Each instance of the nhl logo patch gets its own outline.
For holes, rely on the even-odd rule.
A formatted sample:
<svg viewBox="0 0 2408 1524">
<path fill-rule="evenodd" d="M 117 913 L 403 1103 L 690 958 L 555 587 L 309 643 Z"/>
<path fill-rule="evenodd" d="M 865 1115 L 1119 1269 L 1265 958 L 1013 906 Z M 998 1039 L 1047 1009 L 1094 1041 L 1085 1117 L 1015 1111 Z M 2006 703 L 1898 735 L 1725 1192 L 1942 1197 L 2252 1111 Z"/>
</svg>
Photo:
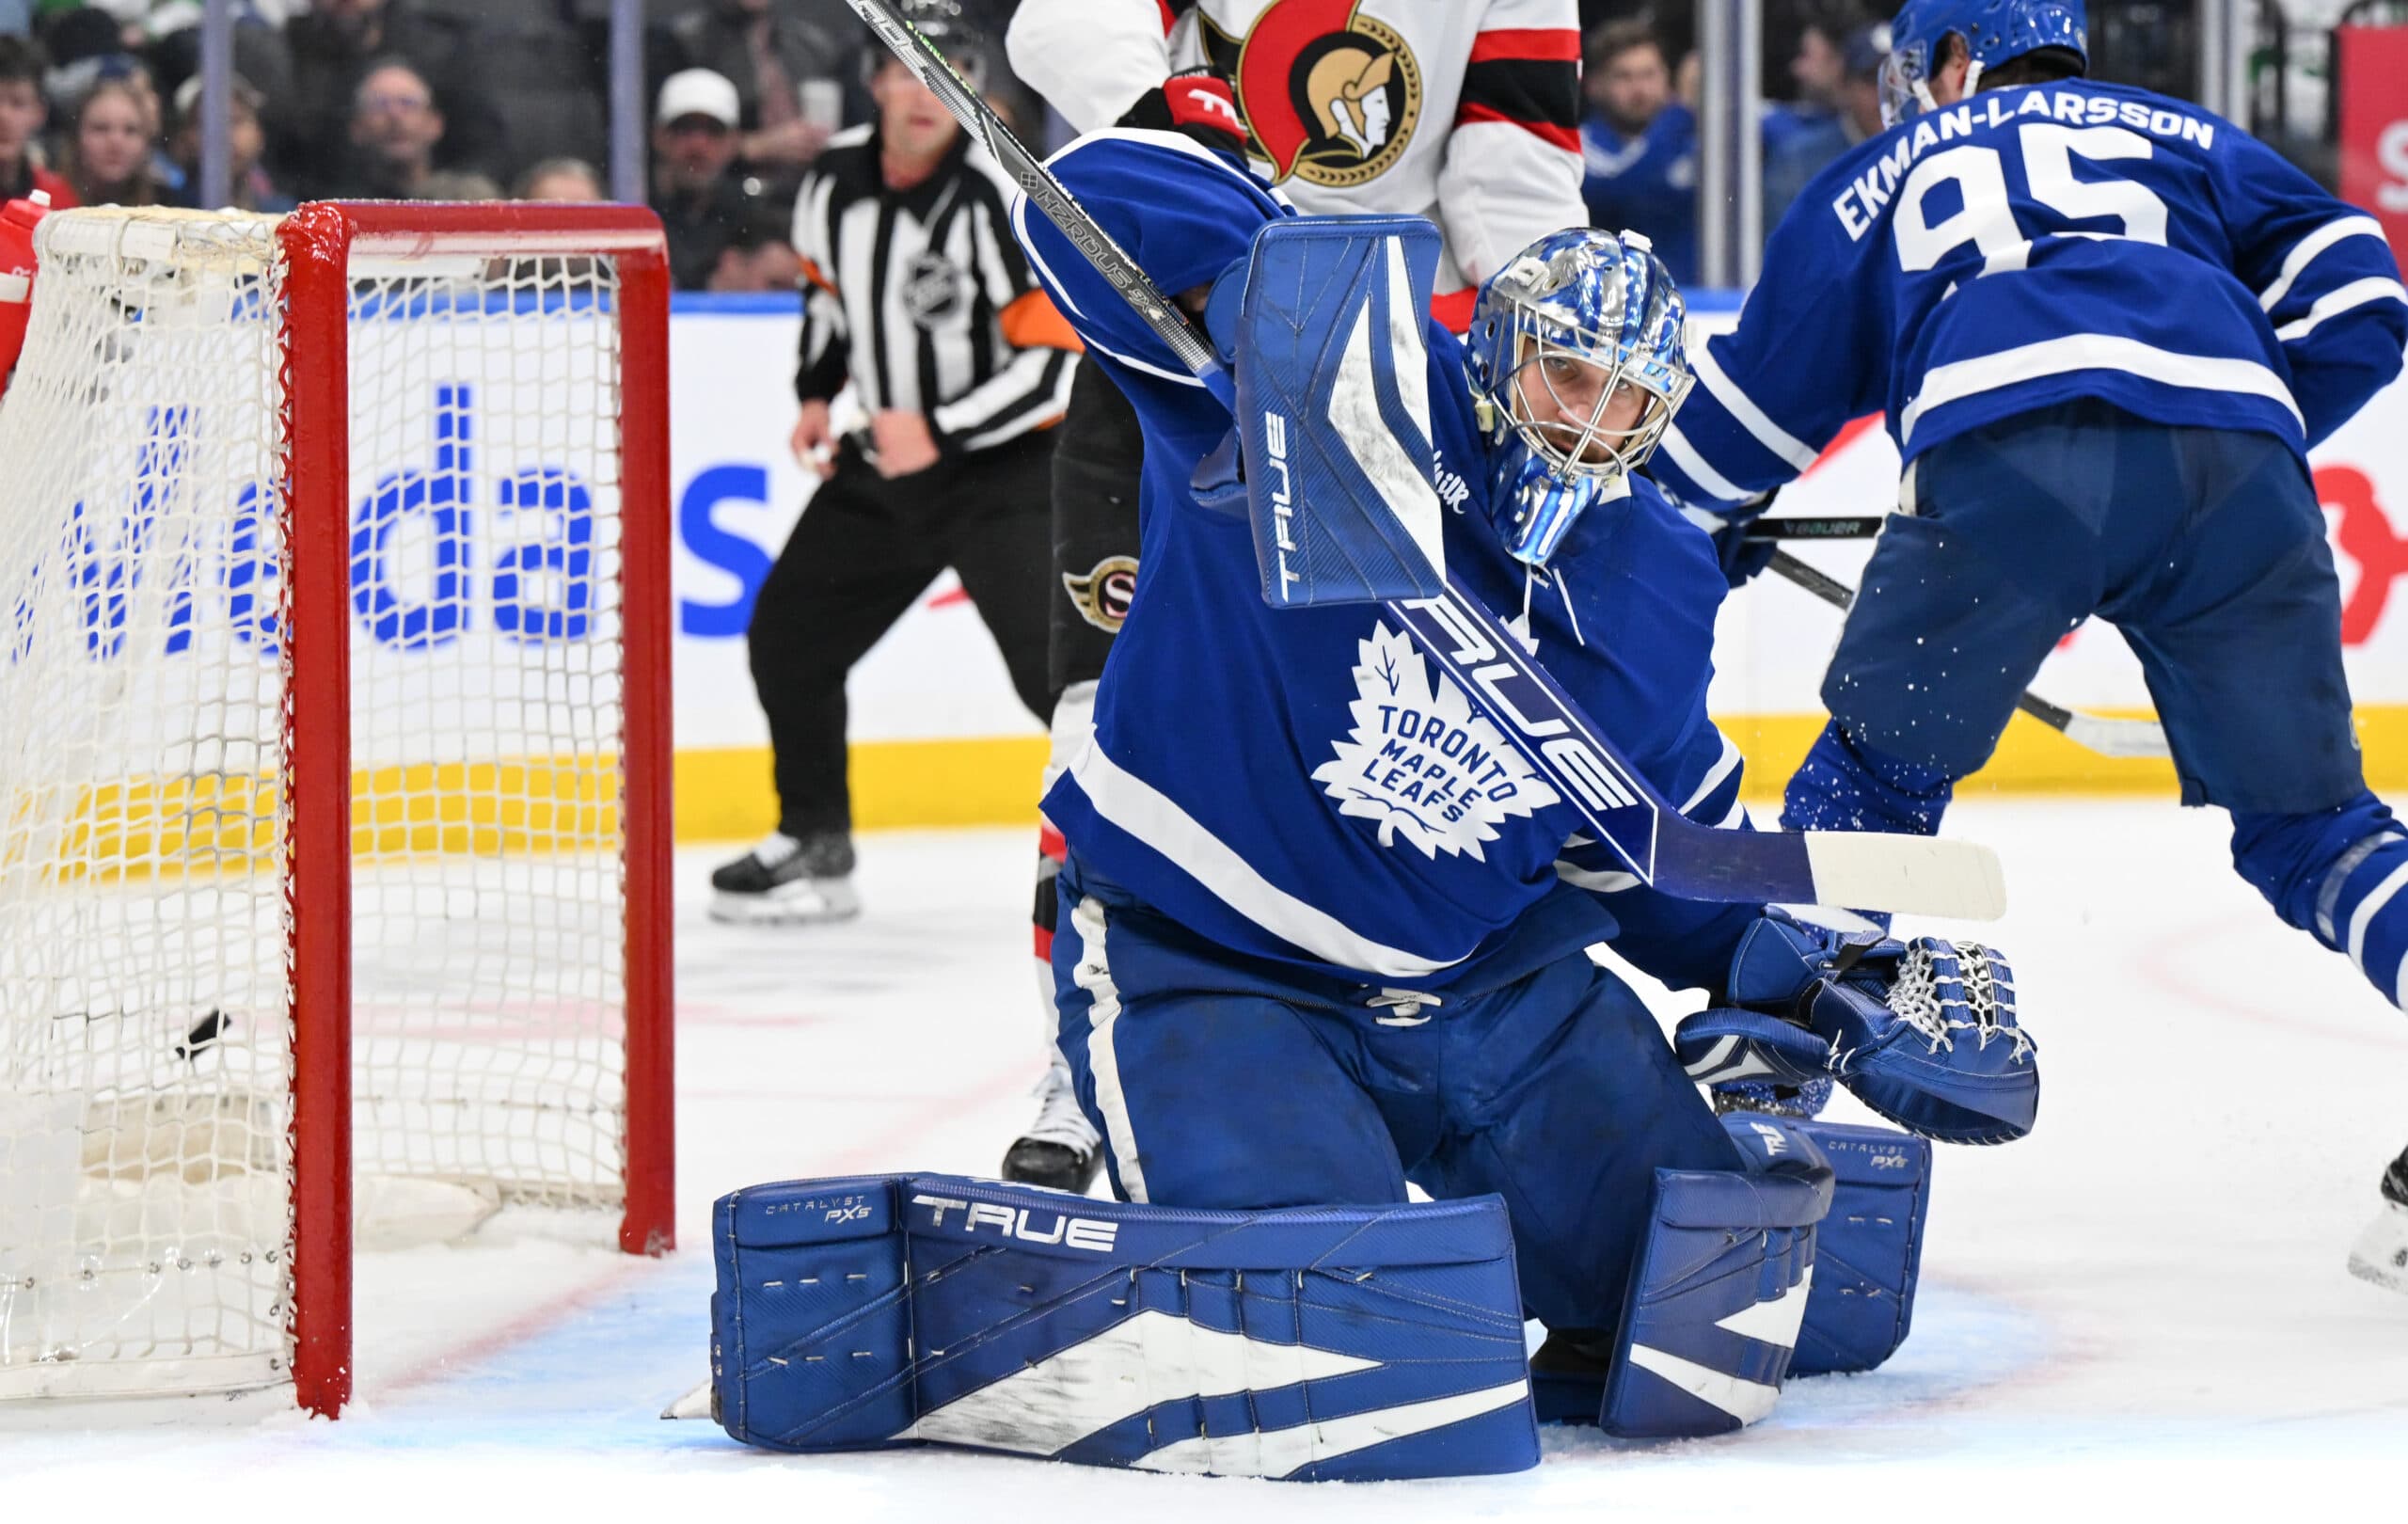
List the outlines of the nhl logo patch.
<svg viewBox="0 0 2408 1524">
<path fill-rule="evenodd" d="M 911 260 L 906 267 L 900 291 L 902 305 L 914 325 L 923 330 L 931 330 L 961 310 L 964 305 L 964 280 L 959 268 L 943 255 L 926 251 Z"/>
<path fill-rule="evenodd" d="M 1434 687 L 1426 660 L 1408 637 L 1381 624 L 1358 645 L 1357 697 L 1350 706 L 1354 729 L 1334 744 L 1334 756 L 1311 774 L 1344 815 L 1375 821 L 1379 845 L 1391 848 L 1400 836 L 1433 860 L 1442 851 L 1484 861 L 1483 843 L 1498 838 L 1497 822 L 1556 804 L 1560 797 L 1490 722 L 1475 713 L 1463 691 L 1442 676 Z"/>
<path fill-rule="evenodd" d="M 1132 602 L 1139 562 L 1134 556 L 1116 555 L 1103 558 L 1085 573 L 1064 573 L 1061 578 L 1070 601 L 1084 621 L 1107 634 L 1116 635 L 1123 628 Z"/>
</svg>

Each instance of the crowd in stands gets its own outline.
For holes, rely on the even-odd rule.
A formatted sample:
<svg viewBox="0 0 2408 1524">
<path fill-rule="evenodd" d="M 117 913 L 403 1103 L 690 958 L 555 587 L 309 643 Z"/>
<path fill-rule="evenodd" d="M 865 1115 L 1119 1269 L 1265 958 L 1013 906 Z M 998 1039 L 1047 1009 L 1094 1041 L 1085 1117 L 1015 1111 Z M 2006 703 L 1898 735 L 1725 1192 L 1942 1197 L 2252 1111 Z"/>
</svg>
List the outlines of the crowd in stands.
<svg viewBox="0 0 2408 1524">
<path fill-rule="evenodd" d="M 607 187 L 609 0 L 237 0 L 230 114 L 233 205 L 272 213 L 306 198 L 594 198 Z M 793 195 L 831 135 L 870 118 L 866 64 L 877 44 L 843 0 L 645 0 L 650 200 L 666 224 L 680 289 L 791 291 L 798 265 L 788 241 Z M 55 204 L 192 205 L 199 198 L 199 0 L 0 0 L 0 196 L 45 189 Z M 1697 79 L 1693 6 L 1683 0 L 1584 0 L 1584 196 L 1595 226 L 1646 232 L 1679 280 L 1697 279 Z M 1822 167 L 1879 128 L 1877 78 L 1894 0 L 1801 0 L 1766 8 L 1762 179 L 1767 231 Z M 1017 0 L 958 0 L 972 25 L 998 38 Z M 991 83 L 1006 117 L 1045 135 L 1039 109 L 1007 79 Z"/>
<path fill-rule="evenodd" d="M 592 199 L 607 196 L 609 0 L 237 0 L 229 122 L 234 207 L 274 213 L 312 198 Z M 833 133 L 868 117 L 864 50 L 877 45 L 842 0 L 647 0 L 644 62 L 651 114 L 651 198 L 670 228 L 677 283 L 684 289 L 792 291 L 797 266 L 786 241 L 792 197 L 803 172 Z M 198 0 L 0 0 L 0 198 L 44 190 L 54 205 L 196 205 L 199 198 L 201 141 Z M 1012 0 L 964 0 L 964 9 L 1000 32 Z"/>
<path fill-rule="evenodd" d="M 1611 230 L 1633 229 L 1647 234 L 1677 280 L 1688 284 L 1698 279 L 1697 123 L 1698 65 L 1684 26 L 1660 23 L 1651 11 L 1605 19 L 1586 34 L 1583 49 L 1583 194 L 1593 225 Z M 1760 119 L 1764 227 L 1768 232 L 1817 171 L 1880 128 L 1877 75 L 1888 46 L 1886 25 L 1876 14 L 1839 1 L 1787 8 L 1793 47 L 1763 84 L 1765 103 Z"/>
</svg>

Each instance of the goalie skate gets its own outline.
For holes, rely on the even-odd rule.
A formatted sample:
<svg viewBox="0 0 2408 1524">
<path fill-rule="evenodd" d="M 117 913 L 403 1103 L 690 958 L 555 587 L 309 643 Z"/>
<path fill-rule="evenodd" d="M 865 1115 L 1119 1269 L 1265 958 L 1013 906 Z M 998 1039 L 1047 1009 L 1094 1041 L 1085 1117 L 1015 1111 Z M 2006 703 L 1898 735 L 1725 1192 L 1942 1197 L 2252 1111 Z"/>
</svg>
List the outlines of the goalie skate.
<svg viewBox="0 0 2408 1524">
<path fill-rule="evenodd" d="M 1003 1162 L 1002 1176 L 1008 1181 L 1085 1195 L 1101 1168 L 1101 1136 L 1079 1107 L 1068 1065 L 1057 1056 L 1039 1086 L 1040 1113 L 1031 1128 L 1009 1147 Z"/>
</svg>

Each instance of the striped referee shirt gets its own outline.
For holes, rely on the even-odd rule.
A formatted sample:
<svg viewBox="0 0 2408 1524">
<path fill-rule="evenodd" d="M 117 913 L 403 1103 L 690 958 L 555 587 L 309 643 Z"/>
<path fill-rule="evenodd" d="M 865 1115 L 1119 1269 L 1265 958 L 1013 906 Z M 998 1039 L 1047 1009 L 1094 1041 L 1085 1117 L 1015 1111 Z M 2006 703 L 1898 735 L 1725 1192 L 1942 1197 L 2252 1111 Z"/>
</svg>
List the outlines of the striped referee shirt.
<svg viewBox="0 0 2408 1524">
<path fill-rule="evenodd" d="M 925 414 L 940 452 L 951 455 L 990 448 L 1058 421 L 1067 401 L 1079 341 L 1031 277 L 1007 221 L 1014 186 L 990 156 L 960 134 L 933 174 L 909 190 L 892 191 L 884 183 L 874 123 L 832 136 L 797 198 L 793 244 L 803 262 L 807 302 L 796 388 L 801 401 L 829 401 L 851 380 L 866 410 L 902 409 Z"/>
</svg>

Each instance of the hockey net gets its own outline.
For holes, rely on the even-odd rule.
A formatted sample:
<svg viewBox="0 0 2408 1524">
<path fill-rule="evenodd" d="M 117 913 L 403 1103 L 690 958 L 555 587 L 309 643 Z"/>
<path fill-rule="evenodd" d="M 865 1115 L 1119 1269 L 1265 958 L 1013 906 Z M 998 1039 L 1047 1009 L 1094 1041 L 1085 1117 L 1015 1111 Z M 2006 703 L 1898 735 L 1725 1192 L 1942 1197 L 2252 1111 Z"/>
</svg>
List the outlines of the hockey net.
<svg viewBox="0 0 2408 1524">
<path fill-rule="evenodd" d="M 657 1251 L 670 1243 L 666 918 L 665 280 L 657 223 L 616 210 L 319 205 L 284 219 L 106 209 L 44 219 L 32 326 L 0 425 L 0 1397 L 222 1389 L 292 1380 L 306 1405 L 332 1412 L 348 1393 L 353 1185 L 364 1233 L 451 1233 L 508 1203 L 616 1211 L 624 1248 Z"/>
</svg>

